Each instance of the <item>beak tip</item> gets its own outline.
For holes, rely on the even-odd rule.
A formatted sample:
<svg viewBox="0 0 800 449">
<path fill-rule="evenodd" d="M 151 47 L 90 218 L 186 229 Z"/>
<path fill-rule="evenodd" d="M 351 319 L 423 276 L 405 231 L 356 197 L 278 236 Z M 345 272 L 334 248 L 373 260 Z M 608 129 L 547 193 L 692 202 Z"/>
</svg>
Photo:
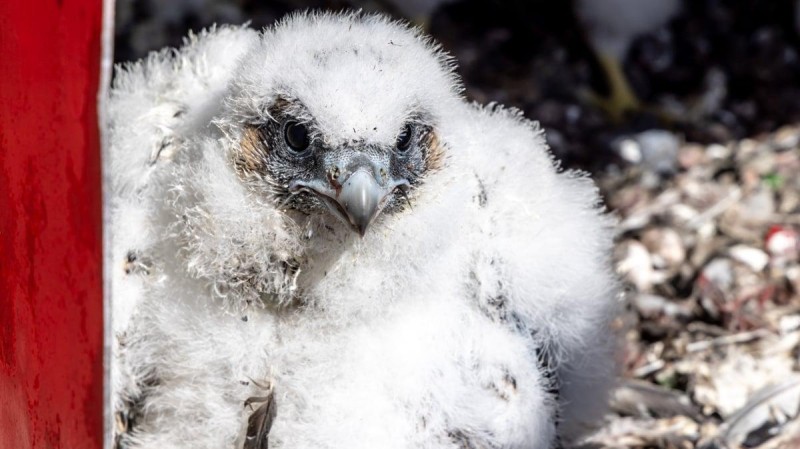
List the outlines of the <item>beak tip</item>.
<svg viewBox="0 0 800 449">
<path fill-rule="evenodd" d="M 336 200 L 341 207 L 344 216 L 346 216 L 352 227 L 363 239 L 371 222 L 380 211 L 381 200 L 386 194 L 383 188 L 371 174 L 363 170 L 359 170 L 354 173 L 344 182 L 340 195 Z"/>
</svg>

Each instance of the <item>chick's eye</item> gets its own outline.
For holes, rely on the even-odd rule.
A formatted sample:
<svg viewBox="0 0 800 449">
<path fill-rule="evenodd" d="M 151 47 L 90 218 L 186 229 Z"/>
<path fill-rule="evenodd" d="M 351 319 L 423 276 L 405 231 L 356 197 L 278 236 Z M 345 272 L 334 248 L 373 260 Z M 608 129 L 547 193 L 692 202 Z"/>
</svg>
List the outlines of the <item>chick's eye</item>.
<svg viewBox="0 0 800 449">
<path fill-rule="evenodd" d="M 301 153 L 307 149 L 310 143 L 308 130 L 306 126 L 296 121 L 291 121 L 286 124 L 284 131 L 284 137 L 286 142 L 290 149 L 296 153 Z"/>
<path fill-rule="evenodd" d="M 403 152 L 407 151 L 410 145 L 412 134 L 412 130 L 411 125 L 406 125 L 397 137 L 396 146 L 399 151 Z"/>
</svg>

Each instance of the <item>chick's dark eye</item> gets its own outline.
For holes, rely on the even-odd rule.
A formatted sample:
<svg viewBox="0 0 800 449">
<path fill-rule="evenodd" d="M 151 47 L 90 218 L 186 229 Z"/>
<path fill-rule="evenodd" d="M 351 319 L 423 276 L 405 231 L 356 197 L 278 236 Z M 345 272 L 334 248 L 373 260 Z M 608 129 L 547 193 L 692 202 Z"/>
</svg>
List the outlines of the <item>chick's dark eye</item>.
<svg viewBox="0 0 800 449">
<path fill-rule="evenodd" d="M 287 144 L 291 150 L 297 153 L 301 153 L 307 149 L 310 143 L 309 135 L 307 127 L 304 125 L 295 121 L 291 121 L 286 124 L 284 131 L 284 137 Z"/>
<path fill-rule="evenodd" d="M 412 131 L 411 125 L 406 125 L 397 137 L 396 146 L 399 151 L 403 152 L 407 151 L 410 145 L 413 129 Z"/>
</svg>

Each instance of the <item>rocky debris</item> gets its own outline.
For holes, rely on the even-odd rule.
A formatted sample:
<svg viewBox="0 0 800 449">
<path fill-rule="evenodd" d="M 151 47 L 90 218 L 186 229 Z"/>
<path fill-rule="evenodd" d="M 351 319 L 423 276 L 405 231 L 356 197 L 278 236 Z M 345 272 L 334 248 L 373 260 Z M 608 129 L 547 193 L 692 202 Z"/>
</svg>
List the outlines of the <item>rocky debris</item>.
<svg viewBox="0 0 800 449">
<path fill-rule="evenodd" d="M 622 321 L 625 327 L 624 380 L 613 396 L 614 414 L 608 416 L 607 424 L 584 442 L 586 446 L 688 448 L 751 448 L 800 447 L 800 282 L 800 203 L 796 200 L 800 190 L 800 125 L 787 125 L 772 133 L 723 144 L 682 143 L 674 155 L 676 170 L 672 176 L 642 159 L 621 167 L 613 167 L 597 177 L 607 203 L 619 218 L 616 258 L 617 269 L 629 285 L 629 307 Z"/>
<path fill-rule="evenodd" d="M 621 137 L 612 143 L 612 147 L 617 151 L 622 159 L 629 163 L 644 165 L 647 170 L 660 175 L 671 175 L 676 171 L 678 164 L 677 156 L 680 142 L 675 134 L 667 130 L 651 129 L 634 135 Z"/>
</svg>

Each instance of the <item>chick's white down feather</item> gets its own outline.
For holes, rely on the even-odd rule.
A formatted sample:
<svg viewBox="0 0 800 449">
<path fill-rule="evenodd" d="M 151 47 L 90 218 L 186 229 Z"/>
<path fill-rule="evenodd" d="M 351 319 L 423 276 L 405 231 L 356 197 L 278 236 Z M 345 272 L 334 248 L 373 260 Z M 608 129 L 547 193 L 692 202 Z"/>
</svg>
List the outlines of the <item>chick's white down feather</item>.
<svg viewBox="0 0 800 449">
<path fill-rule="evenodd" d="M 613 374 L 614 344 L 609 325 L 617 304 L 617 284 L 610 268 L 611 220 L 603 215 L 593 183 L 581 174 L 559 170 L 546 149 L 541 130 L 514 110 L 466 103 L 451 60 L 426 37 L 382 16 L 355 14 L 297 14 L 260 33 L 244 27 L 216 28 L 189 38 L 183 49 L 153 54 L 146 60 L 118 68 L 110 99 L 111 169 L 113 176 L 113 324 L 115 335 L 112 377 L 119 447 L 140 448 L 234 448 L 243 446 L 251 408 L 244 403 L 272 385 L 277 413 L 268 436 L 270 448 L 549 448 L 586 430 L 601 412 Z M 288 97 L 301 106 L 298 119 L 313 123 L 312 136 L 332 149 L 352 145 L 391 147 L 408 120 L 425 120 L 436 135 L 444 158 L 410 194 L 410 206 L 378 215 L 363 238 L 328 213 L 302 214 L 277 201 L 266 176 L 262 184 L 245 183 L 232 162 L 241 151 L 248 124 L 270 119 L 269 106 Z"/>
</svg>

